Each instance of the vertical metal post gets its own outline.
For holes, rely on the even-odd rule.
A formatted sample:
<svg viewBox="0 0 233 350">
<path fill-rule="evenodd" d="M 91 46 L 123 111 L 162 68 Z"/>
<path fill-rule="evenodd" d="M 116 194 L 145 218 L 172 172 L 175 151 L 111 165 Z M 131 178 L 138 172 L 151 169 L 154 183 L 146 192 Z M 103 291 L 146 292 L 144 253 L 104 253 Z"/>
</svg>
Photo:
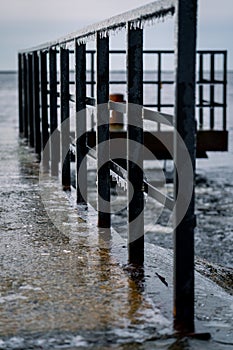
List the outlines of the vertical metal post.
<svg viewBox="0 0 233 350">
<path fill-rule="evenodd" d="M 196 37 L 197 15 L 197 0 L 179 0 L 177 4 L 176 32 L 177 34 L 176 59 L 176 93 L 175 116 L 175 125 L 177 132 L 181 137 L 189 153 L 193 168 L 193 178 L 190 178 L 190 183 L 194 184 L 195 164 L 195 138 L 196 134 L 195 113 L 195 75 L 196 53 Z M 194 185 L 192 186 L 192 197 L 186 213 L 181 221 L 177 222 L 183 203 L 176 201 L 176 207 L 174 225 L 174 242 L 175 246 L 174 255 L 174 328 L 182 333 L 194 332 L 194 235 L 195 221 L 194 206 L 195 202 L 194 197 Z M 178 179 L 178 170 L 181 175 L 185 177 L 185 169 L 186 161 L 184 158 L 182 150 L 182 145 L 175 133 L 174 142 L 174 158 L 176 166 L 174 189 L 174 198 L 177 199 L 178 193 Z M 185 191 L 181 197 L 185 201 L 187 195 Z"/>
<path fill-rule="evenodd" d="M 95 71 L 94 60 L 95 52 L 92 52 L 91 55 L 91 97 L 94 97 L 95 93 Z"/>
<path fill-rule="evenodd" d="M 110 156 L 109 137 L 109 113 L 108 109 L 109 91 L 109 36 L 101 38 L 101 34 L 97 32 L 96 41 L 97 78 L 96 85 L 97 117 L 97 131 L 96 135 L 97 155 L 97 190 L 98 196 L 97 200 L 98 218 L 98 226 L 100 227 L 109 228 L 111 224 L 110 205 L 110 173 L 109 160 Z"/>
<path fill-rule="evenodd" d="M 70 132 L 69 109 L 69 50 L 62 48 L 60 50 L 60 94 L 61 116 L 61 154 L 62 176 L 62 182 L 63 190 L 70 190 L 71 179 L 70 168 L 70 152 L 69 148 L 70 142 Z"/>
<path fill-rule="evenodd" d="M 57 118 L 57 53 L 56 49 L 49 49 L 49 78 L 50 92 L 49 96 L 50 104 L 50 142 L 51 164 L 51 176 L 57 176 L 58 174 L 59 150 L 60 148 L 59 134 L 57 129 L 58 123 Z"/>
<path fill-rule="evenodd" d="M 40 116 L 40 97 L 39 76 L 39 60 L 37 52 L 34 52 L 33 55 L 33 103 L 34 131 L 34 138 L 35 152 L 39 155 L 40 155 L 41 149 L 41 137 Z"/>
<path fill-rule="evenodd" d="M 18 105 L 19 111 L 18 109 L 19 119 L 19 135 L 21 136 L 23 133 L 23 91 L 22 84 L 23 86 L 22 78 L 23 80 L 22 65 L 22 54 L 18 54 Z"/>
<path fill-rule="evenodd" d="M 157 95 L 157 107 L 158 111 L 161 111 L 161 54 L 159 51 L 158 56 L 158 65 L 157 70 L 158 78 Z M 158 131 L 160 131 L 160 125 L 158 122 Z"/>
<path fill-rule="evenodd" d="M 215 62 L 214 57 L 215 59 L 213 52 L 210 56 L 210 128 L 211 130 L 214 129 L 214 89 L 215 71 Z"/>
<path fill-rule="evenodd" d="M 135 264 L 142 265 L 144 261 L 144 216 L 143 212 L 144 206 L 143 179 L 143 121 L 142 116 L 143 94 L 143 30 L 138 28 L 134 29 L 130 29 L 130 23 L 128 23 L 127 34 L 127 119 L 127 156 L 128 178 L 128 246 L 129 262 Z"/>
<path fill-rule="evenodd" d="M 224 68 L 223 77 L 224 82 L 223 85 L 223 119 L 223 130 L 226 130 L 227 124 L 227 51 L 225 51 L 223 60 L 224 58 L 223 66 L 224 64 L 223 70 Z"/>
<path fill-rule="evenodd" d="M 48 145 L 46 146 L 47 143 L 49 139 L 48 120 L 48 107 L 47 86 L 47 52 L 40 52 L 40 71 L 41 93 L 41 110 L 42 132 L 42 144 L 43 158 L 43 162 L 44 168 L 47 168 L 49 164 L 49 149 Z"/>
<path fill-rule="evenodd" d="M 202 86 L 203 80 L 203 54 L 200 53 L 199 56 L 199 128 L 202 129 L 203 129 L 203 84 Z"/>
<path fill-rule="evenodd" d="M 94 60 L 95 53 L 93 50 L 91 53 L 91 97 L 94 97 L 95 95 L 95 77 Z M 91 120 L 91 130 L 94 131 L 94 115 L 92 111 Z"/>
<path fill-rule="evenodd" d="M 86 150 L 86 90 L 86 44 L 79 44 L 75 40 L 75 80 L 76 88 L 75 86 L 76 96 L 76 189 L 77 203 L 86 203 L 87 195 L 87 173 Z"/>
<path fill-rule="evenodd" d="M 28 117 L 29 121 L 28 125 L 29 141 L 29 145 L 32 147 L 34 147 L 34 134 L 33 115 L 33 81 L 32 62 L 32 54 L 28 54 L 27 60 L 28 66 L 28 76 L 27 74 L 28 80 L 28 86 L 27 84 L 28 92 Z"/>
<path fill-rule="evenodd" d="M 23 54 L 23 122 L 24 136 L 27 140 L 28 136 L 28 102 L 27 85 L 27 80 L 28 82 L 27 75 L 27 58 L 26 54 Z"/>
</svg>

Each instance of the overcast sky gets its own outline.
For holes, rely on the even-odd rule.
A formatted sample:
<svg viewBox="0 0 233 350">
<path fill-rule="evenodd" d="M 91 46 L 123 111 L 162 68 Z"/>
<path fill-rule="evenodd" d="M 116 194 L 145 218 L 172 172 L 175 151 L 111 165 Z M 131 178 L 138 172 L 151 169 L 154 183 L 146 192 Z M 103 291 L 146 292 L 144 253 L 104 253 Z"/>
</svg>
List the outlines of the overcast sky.
<svg viewBox="0 0 233 350">
<path fill-rule="evenodd" d="M 42 0 L 0 0 L 0 70 L 15 69 L 16 67 L 17 50 L 23 48 L 30 47 L 56 38 L 77 30 L 85 26 L 102 20 L 150 2 L 147 0 Z M 233 42 L 232 38 L 233 32 L 233 0 L 199 0 L 198 39 L 198 48 L 211 49 L 227 49 L 229 53 L 228 64 L 229 69 L 233 69 Z M 172 37 L 170 34 L 173 24 L 170 22 L 158 31 L 159 35 L 152 35 L 156 40 L 147 40 L 147 47 L 150 41 L 152 45 L 151 48 L 167 48 L 173 45 Z"/>
</svg>

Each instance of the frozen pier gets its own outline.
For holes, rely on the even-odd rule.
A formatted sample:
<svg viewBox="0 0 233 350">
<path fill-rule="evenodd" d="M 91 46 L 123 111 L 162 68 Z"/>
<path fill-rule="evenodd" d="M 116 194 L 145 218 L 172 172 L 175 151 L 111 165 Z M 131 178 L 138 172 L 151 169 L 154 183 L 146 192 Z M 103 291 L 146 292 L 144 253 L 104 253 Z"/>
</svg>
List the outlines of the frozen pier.
<svg viewBox="0 0 233 350">
<path fill-rule="evenodd" d="M 195 115 L 197 1 L 162 0 L 142 7 L 49 43 L 19 52 L 18 66 L 19 144 L 15 135 L 14 123 L 15 113 L 5 113 L 1 121 L 1 175 L 4 203 L 1 209 L 3 218 L 2 251 L 2 292 L 0 298 L 1 315 L 0 324 L 2 331 L 0 348 L 91 348 L 142 349 L 184 347 L 199 348 L 203 340 L 205 349 L 221 346 L 230 347 L 232 330 L 232 297 L 194 270 L 195 188 L 195 173 L 197 126 Z M 145 22 L 174 15 L 176 28 L 174 114 L 161 112 L 161 101 L 157 100 L 156 110 L 144 105 L 143 83 L 144 65 L 143 39 Z M 144 130 L 148 121 L 157 125 L 157 135 L 151 134 L 150 146 L 157 138 L 165 147 L 175 163 L 173 189 L 152 184 L 144 172 L 144 161 L 156 156 L 146 143 L 150 132 Z M 110 98 L 110 39 L 112 31 L 124 28 L 126 36 L 126 101 L 117 102 Z M 164 209 L 169 212 L 169 222 L 174 234 L 174 247 L 173 251 L 145 243 L 145 221 L 144 210 L 149 197 L 155 201 L 151 216 Z M 216 106 L 214 92 L 214 53 L 211 53 L 210 116 L 211 132 L 215 133 L 214 110 Z M 227 149 L 226 104 L 225 93 L 218 107 L 222 108 L 222 150 Z M 96 212 L 89 202 L 89 159 L 93 161 L 92 182 L 96 190 Z M 203 129 L 205 122 L 203 111 L 205 103 L 202 89 L 205 79 L 200 75 L 199 129 Z M 116 213 L 126 217 L 126 229 L 117 233 L 111 225 Z M 87 54 L 91 54 L 92 78 L 91 90 L 87 89 Z M 123 127 L 122 117 L 125 121 L 124 138 L 111 129 Z M 86 50 L 90 39 L 95 43 L 95 54 Z M 226 78 L 218 82 L 225 92 Z M 170 132 L 170 137 L 163 139 L 164 129 Z M 223 51 L 224 71 L 226 70 L 226 56 Z M 126 194 L 123 201 L 118 185 Z M 158 79 L 157 84 L 160 89 L 162 81 Z M 119 119 L 114 126 L 113 118 Z M 93 66 L 93 54 L 96 60 Z"/>
<path fill-rule="evenodd" d="M 191 349 L 231 349 L 230 345 L 217 344 L 216 340 L 225 343 L 232 343 L 232 297 L 208 279 L 196 274 L 196 331 L 210 332 L 213 338 L 209 341 L 185 338 L 177 339 L 174 335 L 172 314 L 173 284 L 172 267 L 173 263 L 172 252 L 149 244 L 146 245 L 145 264 L 144 270 L 134 269 L 127 264 L 126 241 L 113 231 L 111 239 L 96 229 L 96 214 L 89 210 L 88 217 L 82 214 L 68 201 L 65 208 L 63 203 L 64 193 L 54 182 L 54 197 L 50 199 L 50 209 L 56 209 L 65 228 L 62 232 L 55 227 L 48 215 L 41 198 L 41 189 L 39 185 L 39 164 L 36 156 L 24 141 L 18 140 L 15 76 L 8 92 L 11 103 L 11 109 L 5 102 L 6 95 L 1 93 L 0 144 L 0 154 L 1 164 L 0 171 L 1 193 L 0 214 L 1 218 L 0 257 L 0 349 L 113 349 L 167 349 L 172 346 L 187 347 Z"/>
</svg>

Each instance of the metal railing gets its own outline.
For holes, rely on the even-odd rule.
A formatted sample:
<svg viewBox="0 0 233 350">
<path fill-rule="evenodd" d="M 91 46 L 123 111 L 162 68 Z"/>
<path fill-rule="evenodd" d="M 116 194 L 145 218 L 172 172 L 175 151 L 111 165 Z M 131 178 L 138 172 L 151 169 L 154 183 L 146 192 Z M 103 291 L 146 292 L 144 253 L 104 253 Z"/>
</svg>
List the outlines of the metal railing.
<svg viewBox="0 0 233 350">
<path fill-rule="evenodd" d="M 226 130 L 227 120 L 227 95 L 226 91 L 227 87 L 227 51 L 213 50 L 210 51 L 206 50 L 198 51 L 199 55 L 199 74 L 197 83 L 199 84 L 199 105 L 198 103 L 199 111 L 199 126 L 201 130 L 204 124 L 203 111 L 204 108 L 209 108 L 209 127 L 212 131 L 215 127 L 215 110 L 220 108 L 222 111 L 222 130 Z M 216 78 L 217 71 L 216 73 L 215 62 L 217 57 L 220 57 L 222 64 L 220 70 L 220 76 Z M 221 88 L 221 92 L 222 96 L 221 101 L 216 101 L 215 91 L 217 86 Z M 204 88 L 207 87 L 209 91 L 209 98 L 204 98 Z M 204 63 L 206 57 L 209 60 L 208 69 L 204 68 Z"/>
<path fill-rule="evenodd" d="M 227 101 L 226 97 L 227 81 L 227 50 L 197 50 L 197 69 L 196 76 L 197 92 L 196 101 L 197 127 L 201 130 L 205 129 L 212 130 L 216 129 L 215 116 L 215 111 L 220 110 L 221 123 L 218 121 L 218 129 L 222 130 L 226 130 L 227 120 Z M 151 61 L 156 64 L 154 72 L 158 77 L 154 79 L 143 79 L 143 85 L 154 85 L 153 90 L 154 94 L 151 99 L 151 103 L 143 103 L 144 107 L 156 108 L 159 111 L 174 107 L 174 102 L 164 102 L 164 91 L 166 91 L 166 86 L 174 86 L 174 75 L 171 70 L 174 64 L 169 66 L 163 71 L 162 67 L 168 56 L 174 61 L 174 50 L 143 50 L 143 56 L 152 56 Z M 88 72 L 89 78 L 86 83 L 91 86 L 91 96 L 94 97 L 95 92 L 94 88 L 96 83 L 95 78 L 95 71 L 94 67 L 95 55 L 95 50 L 87 50 L 87 53 L 90 57 L 90 71 Z M 126 80 L 117 79 L 108 81 L 110 85 L 120 85 L 124 86 L 126 84 Z M 126 55 L 126 50 L 110 50 L 109 55 Z M 216 96 L 216 88 L 221 89 Z M 218 66 L 216 67 L 216 61 L 218 61 Z"/>
<path fill-rule="evenodd" d="M 227 120 L 227 95 L 226 91 L 227 87 L 227 50 L 197 50 L 197 55 L 196 59 L 197 63 L 196 79 L 197 89 L 196 104 L 197 126 L 199 130 L 213 130 L 217 128 L 220 130 L 226 130 Z M 173 69 L 174 63 L 163 70 L 162 67 L 169 55 L 170 61 L 174 61 L 174 50 L 143 50 L 143 57 L 150 56 L 151 60 L 154 64 L 155 68 L 153 74 L 157 78 L 143 79 L 143 85 L 153 85 L 151 99 L 150 103 L 143 103 L 144 107 L 154 108 L 158 111 L 174 108 L 174 101 L 170 102 L 164 101 L 164 97 L 167 86 L 175 86 Z M 95 62 L 96 50 L 86 50 L 86 56 L 89 57 L 89 68 L 86 72 L 87 74 L 86 85 L 90 87 L 90 97 L 94 98 L 95 94 Z M 121 70 L 113 72 L 118 76 L 125 75 L 124 81 L 121 78 L 109 80 L 109 86 L 121 86 L 123 91 L 126 85 L 126 71 L 123 71 L 124 67 L 121 67 Z M 116 50 L 109 50 L 110 60 L 113 55 L 122 55 L 126 56 L 126 50 Z M 218 118 L 222 121 L 218 120 L 218 126 L 216 126 L 215 118 L 216 110 L 220 111 Z M 96 100 L 88 99 L 90 105 L 94 105 Z M 70 101 L 75 102 L 74 96 L 70 95 Z M 69 50 L 69 55 L 74 55 L 74 50 Z M 70 80 L 70 85 L 75 85 L 75 80 Z M 217 92 L 217 97 L 215 91 L 218 89 L 222 90 Z M 219 61 L 216 68 L 216 61 Z M 144 69 L 144 74 L 148 72 Z M 147 74 L 151 73 L 150 69 Z M 175 97 L 173 92 L 172 97 Z"/>
<path fill-rule="evenodd" d="M 76 193 L 77 203 L 86 203 L 86 183 L 87 173 L 86 154 L 92 155 L 97 161 L 97 192 L 98 226 L 106 228 L 111 227 L 110 192 L 110 177 L 113 172 L 127 182 L 128 192 L 128 246 L 129 262 L 140 265 L 144 263 L 144 222 L 142 213 L 144 208 L 144 191 L 175 211 L 174 230 L 174 326 L 176 330 L 187 334 L 194 331 L 194 250 L 193 235 L 195 225 L 193 183 L 195 163 L 195 82 L 196 38 L 196 1 L 160 0 L 103 22 L 49 43 L 19 52 L 19 125 L 20 133 L 39 154 L 43 151 L 43 164 L 48 168 L 50 164 L 52 175 L 58 175 L 60 160 L 62 183 L 64 190 L 70 189 L 70 147 L 75 154 L 76 168 Z M 158 89 L 157 112 L 143 107 L 143 23 L 149 20 L 172 15 L 176 13 L 177 39 L 175 76 L 176 92 L 174 117 L 160 113 L 162 106 L 159 90 L 160 77 L 158 77 Z M 174 182 L 174 199 L 167 197 L 145 180 L 143 172 L 143 154 L 141 146 L 144 142 L 143 123 L 142 116 L 158 123 L 170 123 L 171 119 L 177 131 L 174 135 L 174 159 L 177 169 L 183 166 L 184 161 L 179 140 L 175 135 L 179 134 L 188 152 L 193 169 L 188 178 L 192 195 L 187 206 L 187 210 L 179 223 L 178 175 L 176 170 Z M 127 89 L 126 104 L 124 105 L 109 100 L 109 36 L 116 28 L 126 28 L 127 38 Z M 127 168 L 111 159 L 109 121 L 109 109 L 127 113 Z M 86 107 L 88 103 L 95 105 L 97 118 L 96 135 L 96 152 L 88 147 L 87 140 Z M 92 63 L 91 81 L 92 93 L 87 99 L 86 90 L 87 83 L 86 76 L 86 43 L 90 38 L 95 39 L 96 47 L 95 53 L 96 67 L 94 84 L 94 64 Z M 74 101 L 76 114 L 75 144 L 70 146 L 70 100 Z M 71 97 L 70 90 L 70 68 L 75 72 L 75 92 Z M 71 43 L 74 48 L 75 65 L 71 68 L 69 58 Z M 57 142 L 50 142 L 48 148 L 46 145 L 53 134 Z M 58 96 L 60 100 L 60 122 L 58 122 Z M 81 170 L 82 189 L 77 179 Z M 158 51 L 158 69 L 161 63 L 161 55 Z M 186 200 L 186 190 L 181 197 Z M 61 124 L 59 134 L 57 124 Z M 57 52 L 59 52 L 59 70 Z M 58 80 L 61 88 L 58 92 Z M 60 151 L 56 145 L 60 144 Z M 47 83 L 49 79 L 49 91 Z"/>
</svg>

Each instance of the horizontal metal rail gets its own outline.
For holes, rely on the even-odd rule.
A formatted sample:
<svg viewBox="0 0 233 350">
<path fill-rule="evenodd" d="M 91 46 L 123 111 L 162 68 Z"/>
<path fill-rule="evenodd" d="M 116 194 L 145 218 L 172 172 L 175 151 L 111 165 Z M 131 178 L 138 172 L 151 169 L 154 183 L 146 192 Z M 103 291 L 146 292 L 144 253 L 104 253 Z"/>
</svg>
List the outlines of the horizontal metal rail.
<svg viewBox="0 0 233 350">
<path fill-rule="evenodd" d="M 204 128 L 205 130 L 209 127 L 207 121 L 208 117 L 207 114 L 209 109 L 210 121 L 210 129 L 216 129 L 215 116 L 215 109 L 221 110 L 222 116 L 222 129 L 226 131 L 226 116 L 227 112 L 226 89 L 227 82 L 226 61 L 227 54 L 226 50 L 197 50 L 197 61 L 199 61 L 198 73 L 196 83 L 198 87 L 199 93 L 197 96 L 196 107 L 198 110 L 199 118 L 197 128 L 201 130 Z M 154 55 L 158 57 L 157 79 L 143 79 L 143 85 L 153 85 L 157 86 L 157 96 L 154 97 L 155 103 L 144 103 L 144 107 L 152 108 L 156 108 L 160 111 L 165 108 L 173 108 L 175 103 L 167 103 L 163 101 L 163 97 L 164 93 L 162 87 L 169 85 L 174 85 L 174 79 L 169 80 L 162 78 L 162 66 L 163 56 L 174 55 L 174 50 L 143 50 L 143 55 Z M 86 54 L 91 56 L 91 68 L 85 72 L 90 76 L 86 81 L 86 85 L 91 85 L 91 92 L 92 97 L 87 98 L 87 105 L 94 106 L 94 100 L 89 100 L 94 96 L 94 90 L 96 85 L 94 67 L 94 59 L 96 54 L 96 50 L 86 50 Z M 216 55 L 222 57 L 222 79 L 216 78 L 216 74 L 217 72 L 214 65 Z M 216 101 L 215 90 L 216 85 L 222 87 L 222 101 Z M 126 80 L 109 79 L 109 85 L 126 85 Z M 109 55 L 126 55 L 126 50 L 109 50 Z M 204 67 L 204 57 L 208 64 L 208 57 L 210 57 L 208 66 Z M 72 95 L 69 100 L 75 103 L 75 99 Z M 69 54 L 75 54 L 74 50 L 69 50 Z M 75 81 L 70 80 L 69 84 L 74 85 Z M 56 53 L 59 54 L 59 50 L 52 50 Z M 75 73 L 71 69 L 70 74 Z M 210 92 L 208 100 L 208 88 Z M 210 74 L 207 72 L 209 71 L 213 72 Z M 218 122 L 218 131 L 220 126 Z M 121 74 L 126 72 L 120 71 Z"/>
<path fill-rule="evenodd" d="M 199 118 L 197 126 L 198 129 L 208 128 L 207 118 L 208 119 L 207 113 L 209 109 L 210 119 L 211 119 L 210 126 L 211 129 L 215 129 L 215 109 L 221 110 L 222 118 L 222 130 L 226 130 L 226 124 L 227 106 L 226 95 L 227 77 L 226 66 L 227 50 L 196 50 L 197 60 L 199 62 L 198 71 L 196 82 L 199 92 L 197 95 L 196 103 L 196 107 L 198 110 Z M 168 103 L 163 101 L 164 93 L 162 87 L 169 85 L 174 85 L 174 79 L 169 80 L 162 77 L 162 68 L 163 56 L 174 55 L 174 50 L 143 50 L 143 55 L 153 55 L 157 56 L 158 63 L 157 72 L 157 79 L 143 80 L 143 85 L 153 85 L 157 86 L 157 97 L 154 97 L 155 103 L 144 103 L 144 107 L 156 108 L 160 111 L 165 108 L 173 108 L 175 103 Z M 217 72 L 214 65 L 215 57 L 219 56 L 222 60 L 222 65 L 221 69 L 222 75 L 222 79 L 216 77 Z M 222 91 L 222 101 L 216 101 L 216 97 L 214 92 L 216 86 L 220 86 Z M 94 91 L 94 87 L 96 83 L 94 77 L 94 72 L 90 71 L 91 79 L 87 80 L 87 84 L 91 86 L 92 92 Z M 115 80 L 117 79 L 108 81 L 110 85 L 125 85 L 127 80 Z M 94 64 L 95 50 L 90 50 L 86 53 L 91 55 L 92 69 L 94 69 Z M 116 54 L 126 54 L 126 50 L 110 50 L 109 53 L 113 55 Z M 207 65 L 203 63 L 205 57 Z M 208 100 L 208 88 L 210 92 Z M 209 71 L 213 71 L 210 76 Z M 218 123 L 218 130 L 220 127 Z M 209 65 L 208 62 L 208 57 L 209 59 Z"/>
<path fill-rule="evenodd" d="M 172 126 L 174 123 L 174 118 L 173 116 L 168 114 L 155 111 L 147 109 L 148 108 L 143 108 L 143 114 L 142 112 L 143 119 L 153 121 L 162 124 L 169 125 L 167 126 Z"/>
<path fill-rule="evenodd" d="M 142 110 L 142 117 L 143 119 L 153 121 L 158 123 L 165 124 L 171 126 L 173 125 L 173 116 L 168 114 L 162 113 L 144 108 Z M 126 105 L 122 103 L 116 102 L 110 100 L 108 103 L 109 110 L 112 110 L 121 113 L 126 113 Z"/>
<path fill-rule="evenodd" d="M 174 208 L 174 201 L 171 197 L 166 195 L 159 190 L 147 181 L 145 177 L 144 176 L 143 183 L 144 188 L 143 192 L 166 207 L 168 209 L 172 211 Z M 127 170 L 112 160 L 110 158 L 109 162 L 111 171 L 111 175 L 113 179 L 119 177 L 121 181 L 124 181 L 127 189 L 127 178 L 128 180 Z M 92 148 L 87 146 L 87 155 L 91 157 L 91 158 L 95 160 L 97 159 L 96 150 Z M 71 143 L 70 148 L 70 149 L 74 156 L 75 156 L 76 152 L 76 148 L 74 143 Z M 116 181 L 119 186 L 119 181 L 116 180 Z"/>
</svg>

